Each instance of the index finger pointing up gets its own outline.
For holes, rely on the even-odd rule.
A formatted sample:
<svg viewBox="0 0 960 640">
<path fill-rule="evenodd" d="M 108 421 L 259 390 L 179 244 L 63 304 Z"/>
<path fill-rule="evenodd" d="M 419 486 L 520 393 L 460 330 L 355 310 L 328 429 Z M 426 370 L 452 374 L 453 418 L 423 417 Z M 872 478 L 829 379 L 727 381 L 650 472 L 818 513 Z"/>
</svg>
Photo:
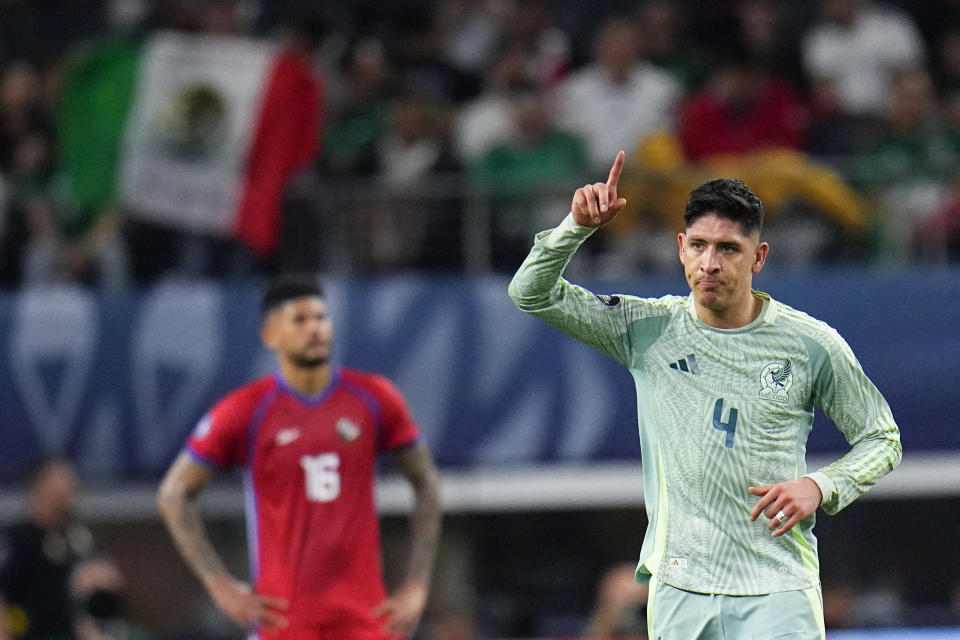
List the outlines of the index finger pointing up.
<svg viewBox="0 0 960 640">
<path fill-rule="evenodd" d="M 608 188 L 616 189 L 617 183 L 622 172 L 622 170 L 625 160 L 625 154 L 623 150 L 620 150 L 617 155 L 608 177 L 607 184 Z"/>
</svg>

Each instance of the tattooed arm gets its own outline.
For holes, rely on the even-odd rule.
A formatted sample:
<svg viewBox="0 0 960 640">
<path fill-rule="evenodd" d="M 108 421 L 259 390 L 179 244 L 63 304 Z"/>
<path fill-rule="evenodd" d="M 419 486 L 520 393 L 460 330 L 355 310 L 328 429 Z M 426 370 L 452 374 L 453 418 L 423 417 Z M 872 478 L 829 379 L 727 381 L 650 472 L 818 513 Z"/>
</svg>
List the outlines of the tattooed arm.
<svg viewBox="0 0 960 640">
<path fill-rule="evenodd" d="M 393 453 L 394 462 L 414 488 L 415 502 L 410 518 L 411 534 L 409 562 L 404 583 L 386 600 L 375 608 L 373 614 L 376 618 L 385 616 L 384 629 L 387 633 L 408 636 L 414 631 L 425 606 L 439 541 L 442 511 L 439 492 L 439 475 L 429 451 L 425 445 L 421 443 L 414 446 L 402 448 Z"/>
<path fill-rule="evenodd" d="M 287 603 L 281 598 L 254 593 L 248 585 L 234 578 L 228 571 L 210 541 L 195 503 L 197 496 L 213 477 L 213 470 L 196 463 L 187 453 L 181 453 L 169 469 L 160 486 L 158 494 L 158 510 L 180 554 L 201 581 L 213 600 L 232 620 L 245 629 L 259 628 L 268 632 L 285 627 L 287 622 L 280 612 L 287 609 Z"/>
</svg>

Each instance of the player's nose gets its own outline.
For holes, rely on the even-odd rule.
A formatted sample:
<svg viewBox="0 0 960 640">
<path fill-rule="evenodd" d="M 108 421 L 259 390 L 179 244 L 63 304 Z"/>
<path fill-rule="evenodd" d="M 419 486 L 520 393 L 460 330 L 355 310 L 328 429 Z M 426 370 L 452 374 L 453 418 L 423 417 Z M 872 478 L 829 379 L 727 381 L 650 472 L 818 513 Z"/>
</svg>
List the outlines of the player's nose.
<svg viewBox="0 0 960 640">
<path fill-rule="evenodd" d="M 715 247 L 710 247 L 702 254 L 700 268 L 702 271 L 710 273 L 717 271 L 719 268 L 719 263 L 717 253 Z"/>
</svg>

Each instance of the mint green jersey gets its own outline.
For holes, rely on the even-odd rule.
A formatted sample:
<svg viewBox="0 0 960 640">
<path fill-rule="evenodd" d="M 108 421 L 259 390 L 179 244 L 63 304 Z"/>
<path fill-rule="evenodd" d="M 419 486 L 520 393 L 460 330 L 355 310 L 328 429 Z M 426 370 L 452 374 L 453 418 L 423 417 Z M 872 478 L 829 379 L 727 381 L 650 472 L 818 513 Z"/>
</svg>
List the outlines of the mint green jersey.
<svg viewBox="0 0 960 640">
<path fill-rule="evenodd" d="M 638 580 L 654 575 L 665 584 L 691 591 L 732 595 L 757 595 L 819 586 L 819 566 L 813 514 L 796 525 L 786 534 L 773 539 L 764 516 L 751 523 L 748 516 L 758 499 L 746 490 L 810 475 L 823 493 L 822 508 L 830 515 L 844 508 L 898 464 L 901 454 L 899 431 L 886 401 L 865 374 L 845 341 L 829 326 L 762 294 L 762 311 L 750 325 L 735 329 L 715 329 L 698 319 L 692 297 L 637 298 L 629 295 L 599 296 L 560 277 L 577 248 L 594 230 L 576 224 L 569 215 L 558 228 L 537 234 L 533 249 L 511 282 L 509 292 L 518 307 L 618 360 L 629 369 L 635 381 L 646 509 L 649 523 L 641 551 Z M 844 435 L 852 449 L 833 463 L 808 475 L 804 454 L 816 407 L 822 408 Z"/>
</svg>

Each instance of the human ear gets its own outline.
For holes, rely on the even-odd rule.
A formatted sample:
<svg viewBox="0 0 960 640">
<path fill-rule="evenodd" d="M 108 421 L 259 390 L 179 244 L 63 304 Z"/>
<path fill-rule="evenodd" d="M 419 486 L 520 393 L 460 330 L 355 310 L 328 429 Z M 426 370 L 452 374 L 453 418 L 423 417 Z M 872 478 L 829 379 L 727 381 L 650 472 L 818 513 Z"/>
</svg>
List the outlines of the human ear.
<svg viewBox="0 0 960 640">
<path fill-rule="evenodd" d="M 275 319 L 272 315 L 267 317 L 261 325 L 260 334 L 263 344 L 269 349 L 274 350 L 276 343 L 276 334 Z"/>
<path fill-rule="evenodd" d="M 758 245 L 755 250 L 755 254 L 753 263 L 751 266 L 752 273 L 756 274 L 760 272 L 764 265 L 769 251 L 769 247 L 768 243 L 764 242 Z"/>
</svg>

